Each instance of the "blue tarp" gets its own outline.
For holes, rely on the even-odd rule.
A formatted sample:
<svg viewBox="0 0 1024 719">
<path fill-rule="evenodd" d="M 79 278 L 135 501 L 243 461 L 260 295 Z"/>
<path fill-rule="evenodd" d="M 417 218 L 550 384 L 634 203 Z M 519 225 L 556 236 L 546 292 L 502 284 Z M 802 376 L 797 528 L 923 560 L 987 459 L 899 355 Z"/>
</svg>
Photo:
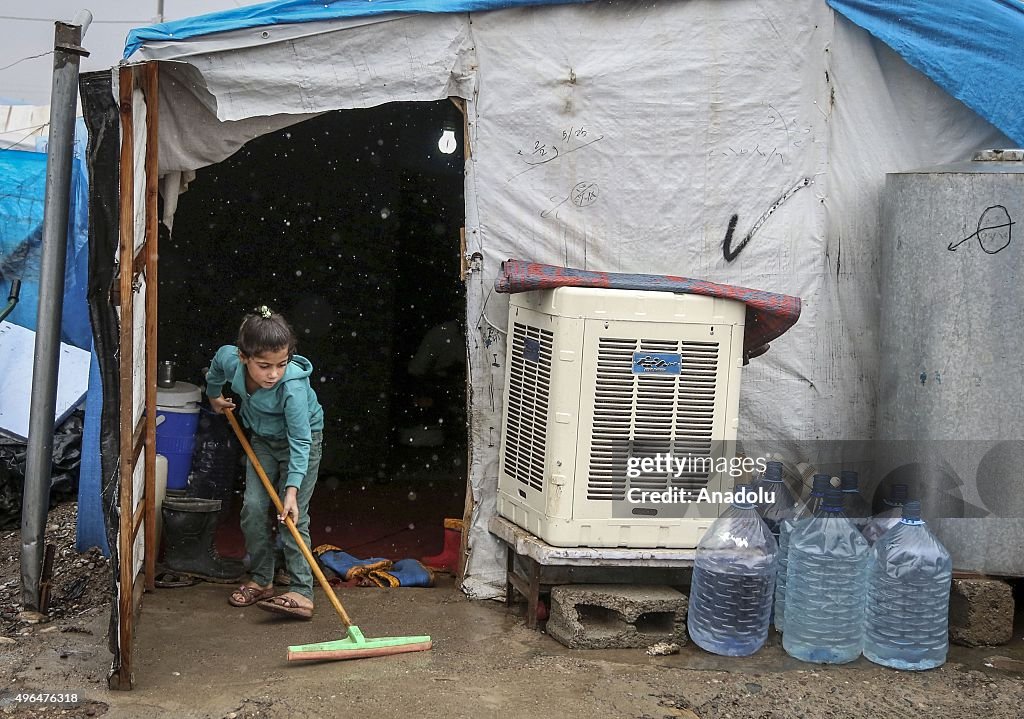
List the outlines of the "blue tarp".
<svg viewBox="0 0 1024 719">
<path fill-rule="evenodd" d="M 825 0 L 835 10 L 898 52 L 906 61 L 1018 143 L 1024 146 L 1024 95 L 1018 91 L 1024 72 L 1024 0 L 946 0 Z M 252 27 L 394 13 L 476 12 L 522 6 L 570 4 L 589 0 L 317 0 L 278 0 L 131 30 L 127 38 L 124 57 L 128 58 L 148 41 L 172 41 Z"/>
<path fill-rule="evenodd" d="M 430 13 L 455 13 L 476 12 L 526 6 L 569 4 L 587 2 L 592 0 L 304 0 L 276 0 L 269 2 L 227 10 L 131 30 L 127 37 L 124 58 L 128 58 L 148 41 L 176 41 L 215 33 L 263 26 L 393 14 Z"/>
<path fill-rule="evenodd" d="M 1019 90 L 1024 77 L 1024 3 L 1020 0 L 949 0 L 942 2 L 931 0 L 826 0 L 832 8 L 892 48 L 911 65 L 1015 141 L 1020 146 L 1024 146 L 1024 94 Z"/>
<path fill-rule="evenodd" d="M 40 141 L 37 152 L 0 149 L 0 305 L 6 305 L 12 279 L 22 279 L 20 301 L 7 321 L 34 330 L 36 325 L 46 167 L 45 141 Z M 88 351 L 92 342 L 86 295 L 88 276 L 88 225 L 87 221 L 88 191 L 84 154 L 86 134 L 84 124 L 80 119 L 76 128 L 75 158 L 73 163 L 61 340 Z"/>
</svg>

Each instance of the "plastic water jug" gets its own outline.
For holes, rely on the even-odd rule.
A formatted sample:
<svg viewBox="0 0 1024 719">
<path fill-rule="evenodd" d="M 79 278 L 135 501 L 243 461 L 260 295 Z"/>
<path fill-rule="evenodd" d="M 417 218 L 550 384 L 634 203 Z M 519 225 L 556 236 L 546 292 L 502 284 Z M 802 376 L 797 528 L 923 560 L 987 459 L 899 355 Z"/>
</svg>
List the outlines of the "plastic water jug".
<svg viewBox="0 0 1024 719">
<path fill-rule="evenodd" d="M 948 647 L 948 615 L 952 568 L 950 555 L 922 520 L 920 502 L 909 501 L 904 504 L 902 519 L 876 542 L 870 552 L 865 636 L 863 653 L 870 661 L 896 669 L 921 670 L 935 668 L 945 663 Z"/>
<path fill-rule="evenodd" d="M 811 492 L 806 502 L 800 503 L 791 517 L 783 521 L 780 528 L 779 543 L 778 568 L 775 587 L 774 608 L 774 626 L 780 633 L 784 631 L 785 609 L 788 563 L 788 550 L 790 538 L 793 528 L 798 522 L 809 519 L 819 511 L 826 491 L 830 486 L 830 476 L 826 474 L 814 474 L 812 481 L 812 487 Z"/>
<path fill-rule="evenodd" d="M 767 526 L 757 513 L 753 500 L 755 496 L 748 485 L 739 485 L 734 490 L 734 503 L 708 529 L 697 548 L 691 584 L 687 623 L 690 637 L 699 646 L 712 653 L 730 656 L 746 656 L 754 653 L 764 644 L 768 632 L 776 568 L 777 544 Z"/>
<path fill-rule="evenodd" d="M 757 487 L 762 496 L 767 497 L 766 501 L 759 504 L 757 510 L 777 541 L 782 522 L 794 514 L 796 507 L 796 500 L 783 478 L 783 466 L 781 462 L 772 461 L 767 463 L 766 470 L 762 480 Z"/>
<path fill-rule="evenodd" d="M 828 488 L 821 509 L 809 520 L 800 522 L 790 534 L 783 647 L 791 656 L 807 662 L 837 664 L 853 661 L 859 657 L 863 648 L 866 575 L 869 548 L 865 539 L 843 512 L 843 494 L 839 488 Z"/>
<path fill-rule="evenodd" d="M 889 497 L 884 500 L 884 509 L 873 517 L 865 526 L 862 532 L 869 545 L 873 545 L 880 537 L 897 524 L 902 516 L 902 507 L 908 498 L 908 486 L 904 484 L 894 484 L 890 486 Z"/>
<path fill-rule="evenodd" d="M 851 470 L 843 470 L 840 475 L 841 488 L 844 494 L 844 512 L 861 532 L 872 517 L 871 507 L 859 491 L 859 481 L 858 472 Z"/>
</svg>

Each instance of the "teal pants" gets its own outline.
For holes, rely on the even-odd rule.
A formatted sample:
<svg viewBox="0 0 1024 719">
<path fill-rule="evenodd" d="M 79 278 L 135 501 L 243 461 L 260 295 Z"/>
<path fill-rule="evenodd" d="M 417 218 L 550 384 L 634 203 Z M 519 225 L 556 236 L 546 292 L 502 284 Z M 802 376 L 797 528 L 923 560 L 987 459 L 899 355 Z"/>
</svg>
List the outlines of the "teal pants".
<svg viewBox="0 0 1024 719">
<path fill-rule="evenodd" d="M 245 490 L 241 515 L 241 526 L 251 562 L 250 573 L 252 580 L 264 587 L 272 583 L 275 566 L 274 542 L 270 523 L 272 502 L 251 462 L 247 461 Z M 286 439 L 274 439 L 253 435 L 251 439 L 252 448 L 267 476 L 283 500 L 289 459 L 289 447 Z M 307 471 L 298 489 L 297 498 L 299 517 L 295 525 L 308 548 L 310 544 L 308 507 L 315 488 L 322 451 L 322 432 L 313 432 Z M 300 594 L 312 600 L 313 575 L 310 568 L 290 532 L 281 524 L 285 563 L 291 579 L 290 591 Z"/>
</svg>

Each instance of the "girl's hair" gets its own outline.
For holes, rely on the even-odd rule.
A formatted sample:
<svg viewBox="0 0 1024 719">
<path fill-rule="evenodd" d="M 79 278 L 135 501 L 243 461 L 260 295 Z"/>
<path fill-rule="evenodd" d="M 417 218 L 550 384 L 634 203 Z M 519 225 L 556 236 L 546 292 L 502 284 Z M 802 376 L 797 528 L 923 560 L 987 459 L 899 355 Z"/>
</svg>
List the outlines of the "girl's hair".
<svg viewBox="0 0 1024 719">
<path fill-rule="evenodd" d="M 297 339 L 291 327 L 281 314 L 273 312 L 265 305 L 258 308 L 252 313 L 245 316 L 239 328 L 237 347 L 243 356 L 250 357 L 287 348 L 289 357 L 294 354 L 297 344 Z"/>
</svg>

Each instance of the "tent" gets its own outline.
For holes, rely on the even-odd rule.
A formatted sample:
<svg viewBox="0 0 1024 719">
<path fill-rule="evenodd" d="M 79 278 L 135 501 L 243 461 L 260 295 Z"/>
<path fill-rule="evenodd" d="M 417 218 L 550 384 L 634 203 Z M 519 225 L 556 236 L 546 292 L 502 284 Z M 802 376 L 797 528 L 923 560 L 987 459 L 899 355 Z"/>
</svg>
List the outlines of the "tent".
<svg viewBox="0 0 1024 719">
<path fill-rule="evenodd" d="M 555 3 L 402 1 L 366 3 L 287 0 L 132 31 L 113 84 L 125 83 L 125 67 L 144 64 L 143 89 L 115 87 L 123 119 L 134 119 L 132 154 L 121 154 L 121 167 L 134 156 L 135 178 L 119 194 L 131 207 L 137 239 L 156 218 L 145 189 L 160 178 L 163 223 L 172 228 L 177 196 L 198 170 L 228 158 L 252 139 L 330 111 L 373 107 L 392 102 L 459 98 L 465 105 L 465 255 L 482 258 L 466 276 L 472 499 L 471 550 L 463 589 L 473 597 L 495 597 L 503 591 L 504 571 L 497 543 L 486 528 L 495 508 L 498 450 L 489 439 L 500 425 L 504 368 L 492 359 L 503 354 L 507 299 L 491 290 L 504 259 L 514 257 L 583 269 L 681 275 L 795 295 L 805 301 L 802 321 L 743 371 L 740 432 L 744 441 L 781 451 L 816 439 L 872 439 L 877 379 L 879 212 L 886 172 L 968 158 L 974 150 L 1024 142 L 1020 95 L 1008 91 L 1022 70 L 1014 39 L 1024 25 L 1024 6 L 1015 0 L 986 0 L 964 8 L 905 0 L 799 0 L 790 3 L 708 0 Z M 86 115 L 115 121 L 117 109 L 86 100 Z M 579 182 L 595 188 L 593 203 L 566 202 Z M 115 222 L 107 221 L 105 249 L 112 252 Z M 158 108 L 158 124 L 150 121 L 147 139 L 146 107 Z"/>
</svg>

